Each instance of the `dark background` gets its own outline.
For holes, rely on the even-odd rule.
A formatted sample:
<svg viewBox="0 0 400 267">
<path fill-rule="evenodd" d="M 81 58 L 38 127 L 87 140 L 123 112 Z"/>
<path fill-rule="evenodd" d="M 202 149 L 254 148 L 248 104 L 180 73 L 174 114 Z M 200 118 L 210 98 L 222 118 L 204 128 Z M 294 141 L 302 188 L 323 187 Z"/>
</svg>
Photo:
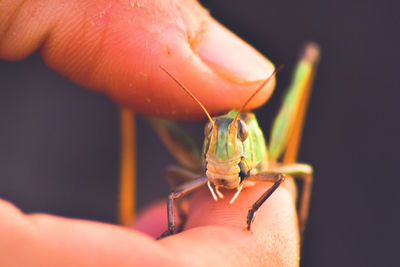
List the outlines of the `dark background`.
<svg viewBox="0 0 400 267">
<path fill-rule="evenodd" d="M 287 67 L 279 74 L 276 92 L 268 104 L 256 111 L 260 122 L 266 133 L 279 105 L 283 90 L 290 79 L 290 73 L 300 46 L 305 40 L 314 40 L 322 46 L 322 58 L 310 104 L 299 157 L 300 161 L 312 163 L 315 169 L 315 179 L 310 218 L 305 237 L 302 266 L 397 266 L 400 243 L 400 180 L 398 172 L 400 127 L 399 120 L 400 75 L 399 70 L 400 25 L 399 4 L 393 1 L 201 1 L 216 18 L 251 44 L 277 64 L 284 63 Z M 117 182 L 119 159 L 119 132 L 118 107 L 105 97 L 82 89 L 47 68 L 36 54 L 20 62 L 0 62 L 0 197 L 9 200 L 26 212 L 42 211 L 54 214 L 112 222 L 116 222 Z M 138 120 L 139 207 L 167 195 L 167 187 L 162 178 L 162 169 L 173 160 L 143 120 Z M 191 131 L 201 133 L 202 129 L 191 123 Z"/>
</svg>

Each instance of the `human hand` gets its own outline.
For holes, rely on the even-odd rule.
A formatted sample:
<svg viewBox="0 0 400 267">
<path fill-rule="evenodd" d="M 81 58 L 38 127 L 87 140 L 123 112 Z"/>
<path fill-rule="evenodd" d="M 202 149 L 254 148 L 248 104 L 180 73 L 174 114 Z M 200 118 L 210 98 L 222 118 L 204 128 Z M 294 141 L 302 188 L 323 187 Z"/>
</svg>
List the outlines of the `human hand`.
<svg viewBox="0 0 400 267">
<path fill-rule="evenodd" d="M 241 106 L 243 100 L 273 71 L 273 66 L 263 57 L 213 20 L 196 2 L 180 1 L 77 1 L 62 1 L 49 2 L 13 0 L 0 2 L 0 57 L 9 60 L 19 60 L 39 48 L 44 60 L 50 67 L 85 87 L 107 94 L 118 103 L 130 107 L 139 112 L 176 118 L 191 119 L 204 116 L 200 108 L 184 94 L 178 86 L 159 69 L 160 64 L 173 73 L 195 94 L 211 113 L 217 113 Z M 271 185 L 266 183 L 243 191 L 233 206 L 222 201 L 215 203 L 207 192 L 201 191 L 195 195 L 192 201 L 186 231 L 157 242 L 142 233 L 116 226 L 39 214 L 25 215 L 5 201 L 0 201 L 0 258 L 3 264 L 20 266 L 29 265 L 81 265 L 85 266 L 179 264 L 262 265 L 281 266 L 298 264 L 299 252 L 299 242 L 294 203 L 294 189 L 280 188 L 258 212 L 251 233 L 244 231 L 247 208 Z M 136 228 L 153 236 L 160 234 L 166 227 L 165 207 L 158 205 L 147 211 L 137 221 Z M 249 108 L 261 105 L 271 94 L 274 83 L 270 84 L 249 104 Z"/>
</svg>

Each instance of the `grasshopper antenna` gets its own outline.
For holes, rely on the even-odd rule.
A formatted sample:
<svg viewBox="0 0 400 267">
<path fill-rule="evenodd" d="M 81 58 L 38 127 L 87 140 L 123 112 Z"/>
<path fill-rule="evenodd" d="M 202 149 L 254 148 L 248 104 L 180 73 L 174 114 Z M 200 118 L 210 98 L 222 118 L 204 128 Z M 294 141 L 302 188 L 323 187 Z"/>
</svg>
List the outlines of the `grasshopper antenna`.
<svg viewBox="0 0 400 267">
<path fill-rule="evenodd" d="M 207 116 L 210 122 L 214 129 L 215 125 L 214 122 L 211 117 L 207 110 L 206 109 L 200 101 L 192 94 L 188 88 L 187 88 L 176 78 L 163 67 L 160 65 L 159 67 L 169 76 L 185 91 L 188 95 L 198 103 L 203 110 Z"/>
<path fill-rule="evenodd" d="M 230 129 L 234 129 L 233 128 L 238 117 L 240 113 L 241 112 L 242 112 L 249 102 L 253 99 L 255 95 L 257 95 L 264 86 L 276 75 L 276 73 L 283 69 L 284 65 L 279 65 L 274 71 L 253 93 L 245 102 L 242 106 L 238 111 L 231 124 Z"/>
</svg>

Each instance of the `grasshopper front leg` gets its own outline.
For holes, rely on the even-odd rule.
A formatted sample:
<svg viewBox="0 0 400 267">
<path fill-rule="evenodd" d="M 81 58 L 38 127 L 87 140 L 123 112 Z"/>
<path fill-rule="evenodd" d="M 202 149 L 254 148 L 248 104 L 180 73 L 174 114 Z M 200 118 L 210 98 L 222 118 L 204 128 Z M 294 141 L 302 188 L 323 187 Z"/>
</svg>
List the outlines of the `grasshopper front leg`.
<svg viewBox="0 0 400 267">
<path fill-rule="evenodd" d="M 179 186 L 173 191 L 169 194 L 167 202 L 168 228 L 159 238 L 162 238 L 171 235 L 175 233 L 175 229 L 174 210 L 173 211 L 174 201 L 175 201 L 180 199 L 186 195 L 196 190 L 207 183 L 207 177 L 205 176 L 201 176 L 193 180 L 190 180 Z M 179 212 L 181 217 L 184 214 L 182 208 L 178 206 L 178 214 Z"/>
<path fill-rule="evenodd" d="M 280 185 L 285 179 L 286 178 L 284 174 L 283 173 L 275 172 L 264 172 L 266 173 L 261 173 L 251 177 L 253 179 L 251 180 L 262 181 L 271 181 L 275 183 L 252 205 L 248 212 L 247 219 L 247 230 L 250 231 L 252 222 L 254 221 L 255 215 L 257 211 L 262 205 L 272 194 Z"/>
<path fill-rule="evenodd" d="M 292 164 L 288 165 L 283 165 L 277 168 L 272 169 L 255 175 L 248 178 L 249 180 L 258 181 L 273 181 L 274 183 L 253 205 L 251 209 L 249 210 L 247 218 L 247 229 L 250 230 L 254 217 L 256 212 L 261 206 L 279 186 L 282 183 L 286 176 L 290 176 L 296 179 L 302 180 L 302 186 L 301 195 L 299 203 L 299 207 L 298 216 L 300 232 L 301 236 L 303 235 L 305 228 L 308 216 L 310 196 L 311 196 L 311 191 L 313 174 L 313 170 L 311 166 L 306 164 Z"/>
<path fill-rule="evenodd" d="M 165 178 L 169 184 L 171 191 L 175 191 L 178 186 L 186 182 L 195 180 L 199 178 L 199 174 L 192 171 L 179 166 L 168 166 L 164 172 Z M 181 231 L 186 222 L 187 216 L 185 211 L 183 208 L 183 204 L 184 198 L 180 198 L 175 200 L 175 206 L 177 210 L 179 219 L 180 219 L 180 223 L 176 231 L 177 232 Z"/>
</svg>

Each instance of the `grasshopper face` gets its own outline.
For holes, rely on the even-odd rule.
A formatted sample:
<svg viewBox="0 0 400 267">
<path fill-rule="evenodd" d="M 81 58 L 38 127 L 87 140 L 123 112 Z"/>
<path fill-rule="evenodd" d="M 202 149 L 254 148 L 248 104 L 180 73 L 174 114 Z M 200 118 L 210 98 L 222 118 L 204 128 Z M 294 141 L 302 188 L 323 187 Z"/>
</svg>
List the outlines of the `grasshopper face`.
<svg viewBox="0 0 400 267">
<path fill-rule="evenodd" d="M 204 148 L 205 160 L 205 169 L 208 180 L 217 187 L 220 187 L 230 189 L 238 188 L 248 172 L 247 164 L 245 164 L 244 151 L 243 142 L 247 139 L 248 133 L 248 129 L 243 120 L 234 120 L 231 112 L 226 115 L 217 117 L 213 119 L 214 123 L 214 128 L 210 122 L 205 127 L 205 135 L 206 139 Z"/>
</svg>

